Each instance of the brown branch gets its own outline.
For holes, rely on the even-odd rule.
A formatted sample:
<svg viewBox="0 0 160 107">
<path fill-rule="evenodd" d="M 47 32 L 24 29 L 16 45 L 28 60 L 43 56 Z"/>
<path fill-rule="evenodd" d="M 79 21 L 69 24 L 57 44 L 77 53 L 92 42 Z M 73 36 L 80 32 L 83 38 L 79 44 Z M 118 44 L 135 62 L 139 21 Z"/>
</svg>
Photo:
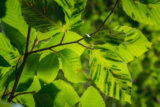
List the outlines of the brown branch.
<svg viewBox="0 0 160 107">
<path fill-rule="evenodd" d="M 15 83 L 14 81 L 14 86 L 13 87 L 10 95 L 8 99 L 8 102 L 11 102 L 14 96 L 14 94 L 15 92 L 19 81 L 24 67 L 28 56 L 29 54 L 28 55 L 29 44 L 31 31 L 31 27 L 28 27 L 28 33 L 27 37 L 26 46 L 24 57 L 23 61 L 20 67 L 20 71 L 17 73 Z"/>
<path fill-rule="evenodd" d="M 70 42 L 54 45 L 46 48 L 45 48 L 33 51 L 32 51 L 27 54 L 31 54 L 44 51 L 47 50 L 51 50 L 53 48 L 60 46 L 71 44 L 77 43 L 84 47 L 88 49 L 92 49 L 90 47 L 86 47 L 86 46 L 79 42 L 79 40 L 76 41 Z"/>
<path fill-rule="evenodd" d="M 29 54 L 40 52 L 54 48 L 59 46 L 71 44 L 77 43 L 83 46 L 84 46 L 83 44 L 79 43 L 80 41 L 85 39 L 87 37 L 84 37 L 78 40 L 71 42 L 66 43 L 62 43 L 65 36 L 65 33 L 64 36 L 63 36 L 61 41 L 60 44 L 55 45 L 45 48 L 34 51 L 29 52 Z M 117 0 L 113 8 L 102 24 L 99 26 L 97 30 L 89 35 L 90 36 L 92 36 L 101 30 L 107 21 L 113 13 L 119 1 L 120 0 Z M 87 47 L 87 48 L 88 48 L 89 47 Z M 85 47 L 86 47 L 86 46 L 85 46 Z"/>
<path fill-rule="evenodd" d="M 27 54 L 30 54 L 40 52 L 47 50 L 49 50 L 56 47 L 70 44 L 78 43 L 78 41 L 72 41 L 74 42 L 69 42 L 55 45 L 45 48 L 33 51 L 32 51 Z"/>
</svg>

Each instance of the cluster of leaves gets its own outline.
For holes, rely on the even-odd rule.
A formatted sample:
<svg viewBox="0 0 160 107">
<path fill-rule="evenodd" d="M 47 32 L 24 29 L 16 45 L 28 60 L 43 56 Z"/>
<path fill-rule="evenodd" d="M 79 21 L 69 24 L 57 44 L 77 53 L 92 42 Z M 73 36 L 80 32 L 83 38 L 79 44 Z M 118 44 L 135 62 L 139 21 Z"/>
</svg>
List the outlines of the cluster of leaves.
<svg viewBox="0 0 160 107">
<path fill-rule="evenodd" d="M 0 7 L 6 15 L 2 15 L 1 23 L 0 44 L 0 94 L 3 100 L 7 100 L 9 95 L 9 97 L 12 102 L 17 103 L 30 107 L 68 107 L 72 106 L 93 107 L 105 107 L 105 97 L 111 97 L 121 101 L 125 101 L 131 103 L 132 85 L 132 81 L 130 73 L 128 70 L 127 64 L 143 54 L 151 47 L 151 43 L 146 38 L 140 30 L 127 26 L 122 26 L 115 24 L 102 31 L 95 32 L 92 38 L 87 38 L 80 35 L 81 34 L 90 33 L 88 29 L 94 29 L 85 25 L 91 24 L 95 20 L 97 16 L 93 17 L 83 25 L 82 14 L 87 4 L 87 0 L 8 0 L 5 2 L 6 6 Z M 154 3 L 137 0 L 122 0 L 122 6 L 125 13 L 132 19 L 141 23 L 152 25 L 156 25 L 160 23 L 158 19 L 159 17 L 160 2 L 153 0 Z M 83 60 L 81 63 L 81 56 L 85 54 L 89 59 L 89 63 L 86 62 L 89 69 L 87 73 L 83 68 Z M 108 13 L 107 10 L 102 16 L 101 20 L 105 19 Z M 84 86 L 82 91 L 78 85 Z M 103 3 L 103 0 L 101 0 L 96 4 Z M 20 80 L 16 79 L 20 77 Z"/>
<path fill-rule="evenodd" d="M 160 73 L 159 66 L 159 46 L 160 48 L 159 41 L 159 35 L 160 31 L 159 26 L 150 24 L 146 25 L 149 22 L 145 21 L 144 23 L 139 23 L 136 21 L 131 20 L 124 12 L 121 11 L 122 7 L 119 5 L 113 17 L 108 22 L 105 27 L 107 28 L 105 29 L 111 29 L 113 25 L 114 26 L 118 24 L 123 25 L 133 26 L 141 30 L 149 40 L 153 43 L 152 47 L 148 53 L 129 64 L 128 66 L 131 73 L 133 82 L 132 99 L 132 104 L 130 105 L 131 104 L 124 105 L 124 103 L 121 103 L 111 98 L 107 98 L 106 102 L 107 106 L 120 107 L 124 107 L 122 106 L 129 107 L 149 107 L 153 106 L 155 107 L 159 107 L 159 103 L 160 99 L 159 94 L 159 83 L 160 85 L 159 76 L 160 76 L 159 71 Z M 108 9 L 110 9 L 110 3 L 111 3 L 115 2 L 111 0 L 107 1 L 103 0 L 98 1 L 94 0 L 89 2 L 91 3 L 90 4 L 87 9 L 88 12 L 85 15 L 87 25 L 83 26 L 81 27 L 80 32 L 87 32 L 87 30 L 92 32 L 94 30 L 93 26 L 96 26 L 103 21 L 107 13 L 106 11 L 106 6 L 108 6 L 107 10 Z M 155 1 L 153 0 L 148 0 L 150 2 L 147 3 L 146 4 L 147 0 L 143 0 L 139 0 L 139 2 L 143 3 L 147 6 L 151 1 Z M 93 5 L 97 9 L 93 10 Z M 157 10 L 159 9 L 157 6 Z M 85 26 L 89 29 L 84 29 L 87 28 Z M 100 38 L 103 39 L 104 37 Z M 96 20 L 98 21 L 93 21 Z"/>
</svg>

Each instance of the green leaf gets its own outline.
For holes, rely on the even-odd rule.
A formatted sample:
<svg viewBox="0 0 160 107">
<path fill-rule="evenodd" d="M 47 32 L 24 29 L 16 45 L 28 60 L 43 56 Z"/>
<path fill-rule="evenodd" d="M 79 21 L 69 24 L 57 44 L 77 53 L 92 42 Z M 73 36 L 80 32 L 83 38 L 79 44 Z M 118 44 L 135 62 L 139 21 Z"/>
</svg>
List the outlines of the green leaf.
<svg viewBox="0 0 160 107">
<path fill-rule="evenodd" d="M 1 33 L 0 34 L 0 50 L 7 51 L 7 52 L 11 52 L 15 51 L 15 50 L 8 39 Z"/>
<path fill-rule="evenodd" d="M 17 96 L 16 99 L 13 99 L 14 102 L 22 104 L 25 106 L 30 107 L 35 107 L 35 103 L 33 95 L 29 94 L 22 94 L 24 95 Z M 37 77 L 38 76 L 35 76 L 33 81 L 31 85 L 25 92 L 34 92 L 32 91 L 38 92 L 41 88 L 40 82 L 39 81 Z"/>
<path fill-rule="evenodd" d="M 80 103 L 82 107 L 105 107 L 105 104 L 102 97 L 99 93 L 95 88 L 91 86 L 91 87 L 88 88 L 83 94 L 81 98 L 81 99 Z"/>
<path fill-rule="evenodd" d="M 13 45 L 18 49 L 21 54 L 23 54 L 24 53 L 25 45 L 26 38 L 20 33 L 22 32 L 20 32 L 16 29 L 6 23 L 2 21 L 1 25 L 3 34 L 7 37 L 8 37 L 8 38 Z"/>
<path fill-rule="evenodd" d="M 59 107 L 63 107 L 66 105 L 64 104 L 69 104 L 70 106 L 74 106 L 79 100 L 79 98 L 77 94 L 73 88 L 72 87 L 72 86 L 65 82 L 61 80 L 56 80 L 58 81 L 54 81 L 54 82 L 44 86 L 42 88 L 39 92 L 34 95 L 35 103 L 36 103 L 36 107 L 54 107 L 52 106 Z"/>
<path fill-rule="evenodd" d="M 48 83 L 52 82 L 56 77 L 58 73 L 59 69 L 59 61 L 57 55 L 53 53 L 50 54 L 45 56 L 40 60 L 38 71 L 37 74 L 39 78 Z"/>
<path fill-rule="evenodd" d="M 102 45 L 103 44 L 109 43 L 113 45 L 119 45 L 124 42 L 126 37 L 125 33 L 121 31 L 122 32 L 118 31 L 112 31 L 112 32 L 104 30 L 105 31 L 101 31 L 96 34 L 96 35 L 91 38 L 87 38 L 88 41 L 91 40 L 91 42 L 97 45 L 100 44 Z"/>
<path fill-rule="evenodd" d="M 136 0 L 122 0 L 122 2 L 123 8 L 127 15 L 131 17 L 132 19 L 145 24 L 154 25 L 159 25 L 160 23 L 160 3 L 159 1 L 153 2 L 149 1 L 151 2 L 146 4 L 144 2 L 140 2 Z M 145 1 L 146 3 L 146 0 Z"/>
<path fill-rule="evenodd" d="M 5 102 L 1 101 L 0 103 L 0 107 L 24 107 L 22 105 L 18 104 L 12 104 Z"/>
<path fill-rule="evenodd" d="M 64 13 L 62 9 L 55 1 L 51 0 L 45 0 L 47 1 L 41 0 L 21 0 L 22 13 L 24 17 L 25 21 L 26 19 L 27 24 L 33 27 L 42 32 L 46 32 L 46 31 L 55 29 L 59 27 L 64 23 L 65 23 L 65 19 L 63 18 L 65 18 Z"/>
<path fill-rule="evenodd" d="M 131 91 L 132 83 L 130 74 L 128 70 L 127 65 L 117 54 L 110 50 L 105 47 L 101 46 L 101 48 L 99 45 L 99 48 L 95 49 L 92 52 L 91 50 L 90 61 L 90 75 L 91 79 L 95 82 L 99 89 L 108 96 L 111 97 L 115 98 L 122 101 L 126 101 L 130 103 L 131 101 Z"/>
<path fill-rule="evenodd" d="M 39 80 L 37 76 L 34 76 L 34 79 L 32 83 L 28 89 L 26 91 L 30 92 L 33 91 L 37 92 L 41 89 L 41 85 Z"/>
<path fill-rule="evenodd" d="M 86 81 L 86 77 L 84 75 L 82 71 L 80 57 L 73 51 L 69 49 L 65 49 L 58 52 L 58 53 L 60 56 L 62 63 L 62 69 L 64 73 L 64 76 L 70 81 L 74 83 L 84 82 Z"/>
<path fill-rule="evenodd" d="M 55 34 L 47 41 L 41 42 L 40 45 L 39 49 L 45 48 L 48 47 L 55 45 L 60 44 L 61 41 L 64 34 L 63 32 L 60 32 Z M 65 49 L 70 49 L 77 53 L 80 57 L 81 56 L 85 49 L 85 48 L 77 43 L 72 44 L 62 45 L 54 48 L 55 51 L 59 51 Z M 66 31 L 65 37 L 63 41 L 63 43 L 73 42 L 74 41 L 78 40 L 82 38 L 83 37 L 78 34 L 74 32 L 70 31 L 68 31 L 67 33 Z M 80 42 L 84 44 L 87 46 L 86 42 L 83 40 Z"/>
<path fill-rule="evenodd" d="M 28 29 L 27 25 L 24 20 L 22 16 L 22 14 L 20 6 L 19 0 L 6 0 L 6 9 L 7 7 L 6 12 L 6 16 L 3 18 L 2 19 L 3 23 L 4 22 L 18 31 L 22 34 L 22 35 L 27 36 L 27 27 Z"/>
<path fill-rule="evenodd" d="M 63 33 L 61 32 L 57 32 L 59 33 L 56 33 L 50 36 L 52 37 L 50 39 L 45 41 L 45 40 L 40 43 L 40 49 L 43 48 L 49 47 L 55 45 L 59 44 L 60 43 L 63 36 Z"/>
<path fill-rule="evenodd" d="M 0 5 L 0 14 L 1 12 L 0 17 L 0 18 L 4 17 L 6 14 L 6 0 L 1 0 Z"/>
<path fill-rule="evenodd" d="M 119 26 L 114 29 L 117 31 L 124 32 L 126 36 L 124 43 L 122 43 L 118 46 L 116 47 L 112 47 L 112 51 L 113 49 L 125 62 L 129 62 L 140 56 L 149 50 L 151 46 L 151 44 L 143 34 L 138 30 L 137 29 L 125 26 Z"/>
<path fill-rule="evenodd" d="M 33 55 L 29 55 L 24 68 L 22 74 L 22 78 L 20 78 L 19 84 L 17 90 L 17 92 L 23 91 L 29 88 L 32 83 L 34 79 L 34 77 L 37 71 L 39 63 L 40 54 L 31 54 Z"/>
<path fill-rule="evenodd" d="M 9 67 L 10 65 L 0 54 L 0 66 L 5 67 Z"/>
<path fill-rule="evenodd" d="M 64 107 L 66 104 L 72 107 L 73 106 L 77 103 L 78 103 L 79 99 L 79 96 L 78 95 L 71 85 L 66 82 L 61 80 L 56 80 L 58 81 L 54 81 L 53 84 L 58 88 L 59 92 L 58 91 L 56 98 L 55 96 L 54 105 L 56 107 Z"/>
<path fill-rule="evenodd" d="M 5 36 L 0 33 L 0 54 L 9 64 L 13 66 L 14 64 L 15 66 L 15 62 L 16 60 L 19 56 L 19 52 L 12 46 L 10 42 Z"/>
<path fill-rule="evenodd" d="M 82 24 L 82 20 L 81 16 L 83 11 L 84 11 L 87 1 L 88 0 L 54 0 L 63 8 L 65 15 L 66 25 L 68 29 L 74 29 L 78 27 Z"/>
<path fill-rule="evenodd" d="M 0 68 L 0 79 L 1 77 L 0 86 L 0 91 L 3 91 L 7 85 L 13 81 L 15 79 L 16 75 L 16 74 L 15 70 L 11 67 L 4 67 L 6 68 L 2 67 L 4 68 Z"/>
<path fill-rule="evenodd" d="M 29 94 L 26 94 L 18 96 L 17 95 L 16 99 L 13 99 L 14 102 L 19 103 L 26 107 L 35 107 L 35 102 L 33 96 L 34 95 Z"/>
</svg>

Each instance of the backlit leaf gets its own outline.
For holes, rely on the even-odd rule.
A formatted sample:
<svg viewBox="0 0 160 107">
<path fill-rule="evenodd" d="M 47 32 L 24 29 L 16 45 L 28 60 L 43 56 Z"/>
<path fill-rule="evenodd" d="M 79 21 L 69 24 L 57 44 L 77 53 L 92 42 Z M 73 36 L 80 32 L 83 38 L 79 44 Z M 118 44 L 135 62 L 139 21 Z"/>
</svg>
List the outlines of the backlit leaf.
<svg viewBox="0 0 160 107">
<path fill-rule="evenodd" d="M 97 90 L 93 87 L 89 87 L 83 94 L 81 98 L 81 99 L 80 103 L 82 107 L 105 107 L 105 104 L 102 97 Z"/>
</svg>

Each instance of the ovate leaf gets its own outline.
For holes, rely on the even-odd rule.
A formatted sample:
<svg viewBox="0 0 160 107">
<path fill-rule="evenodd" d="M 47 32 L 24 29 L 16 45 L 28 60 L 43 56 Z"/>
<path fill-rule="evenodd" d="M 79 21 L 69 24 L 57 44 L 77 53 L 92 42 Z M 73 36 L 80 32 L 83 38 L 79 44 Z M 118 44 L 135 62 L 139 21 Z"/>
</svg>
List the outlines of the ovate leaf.
<svg viewBox="0 0 160 107">
<path fill-rule="evenodd" d="M 27 24 L 37 29 L 38 30 L 42 31 L 40 32 L 45 32 L 52 29 L 52 30 L 57 28 L 61 26 L 61 24 L 65 23 L 65 19 L 63 18 L 65 18 L 63 10 L 54 0 L 44 0 L 46 1 L 42 0 L 20 0 L 22 5 L 21 4 L 22 9 L 22 13 L 26 22 L 27 22 Z"/>
<path fill-rule="evenodd" d="M 117 31 L 124 32 L 126 36 L 125 41 L 118 46 L 114 48 L 112 46 L 112 50 L 114 50 L 125 62 L 129 62 L 140 56 L 150 49 L 151 45 L 151 44 L 143 34 L 138 30 L 137 29 L 125 26 L 118 26 L 120 27 L 116 27 L 115 30 Z"/>
<path fill-rule="evenodd" d="M 128 70 L 127 65 L 117 54 L 110 50 L 101 46 L 102 47 L 98 46 L 100 47 L 96 49 L 92 51 L 91 50 L 90 61 L 90 76 L 92 79 L 100 89 L 100 90 L 108 96 L 111 97 L 115 98 L 119 100 L 130 102 L 131 102 L 131 91 L 132 83 L 130 74 Z"/>
<path fill-rule="evenodd" d="M 58 81 L 54 81 L 53 83 L 57 88 L 59 91 L 57 94 L 56 98 L 55 96 L 54 105 L 56 107 L 65 107 L 63 106 L 68 105 L 72 107 L 73 106 L 77 103 L 78 103 L 79 99 L 79 97 L 75 90 L 74 90 L 72 86 L 64 81 L 60 80 L 56 80 Z"/>
<path fill-rule="evenodd" d="M 159 25 L 160 23 L 160 3 L 159 1 L 153 2 L 149 1 L 151 2 L 146 3 L 147 0 L 146 0 L 143 2 L 141 2 L 137 0 L 122 0 L 123 8 L 127 15 L 131 17 L 132 19 L 145 24 L 154 25 Z"/>
<path fill-rule="evenodd" d="M 86 80 L 86 78 L 83 73 L 81 68 L 81 64 L 80 57 L 73 51 L 69 49 L 66 49 L 62 50 L 58 52 L 61 59 L 62 65 L 62 69 L 66 78 L 70 81 L 74 83 L 85 82 Z"/>
<path fill-rule="evenodd" d="M 53 53 L 50 54 L 44 57 L 40 60 L 38 71 L 37 73 L 39 78 L 48 83 L 53 81 L 56 77 L 58 73 L 59 69 L 59 61 L 57 55 Z"/>
<path fill-rule="evenodd" d="M 105 107 L 105 104 L 102 97 L 97 90 L 93 87 L 89 87 L 84 93 L 82 97 L 81 96 L 81 100 L 80 103 L 82 107 Z"/>
<path fill-rule="evenodd" d="M 21 4 L 18 2 L 21 0 L 5 0 L 6 2 L 6 16 L 2 18 L 2 22 L 4 22 L 7 27 L 8 25 L 7 29 L 4 29 L 3 33 L 6 33 L 8 28 L 9 31 L 11 31 L 8 36 L 10 35 L 11 38 L 11 35 L 13 39 L 13 37 L 17 40 L 17 44 L 20 43 L 18 48 L 20 52 L 20 49 L 19 48 L 24 46 L 25 45 L 21 43 L 25 43 L 27 41 L 22 39 L 27 37 L 28 30 L 28 26 L 24 20 L 24 18 L 22 16 L 21 8 Z M 36 36 L 35 31 L 34 29 L 31 30 L 30 45 L 33 44 L 35 36 Z M 14 35 L 17 35 L 15 38 Z M 12 44 L 15 45 L 15 44 L 16 43 Z M 14 31 L 15 33 L 12 32 Z M 12 40 L 11 42 L 13 42 Z M 30 50 L 30 47 L 29 48 Z M 21 53 L 22 55 L 22 52 Z"/>
</svg>

